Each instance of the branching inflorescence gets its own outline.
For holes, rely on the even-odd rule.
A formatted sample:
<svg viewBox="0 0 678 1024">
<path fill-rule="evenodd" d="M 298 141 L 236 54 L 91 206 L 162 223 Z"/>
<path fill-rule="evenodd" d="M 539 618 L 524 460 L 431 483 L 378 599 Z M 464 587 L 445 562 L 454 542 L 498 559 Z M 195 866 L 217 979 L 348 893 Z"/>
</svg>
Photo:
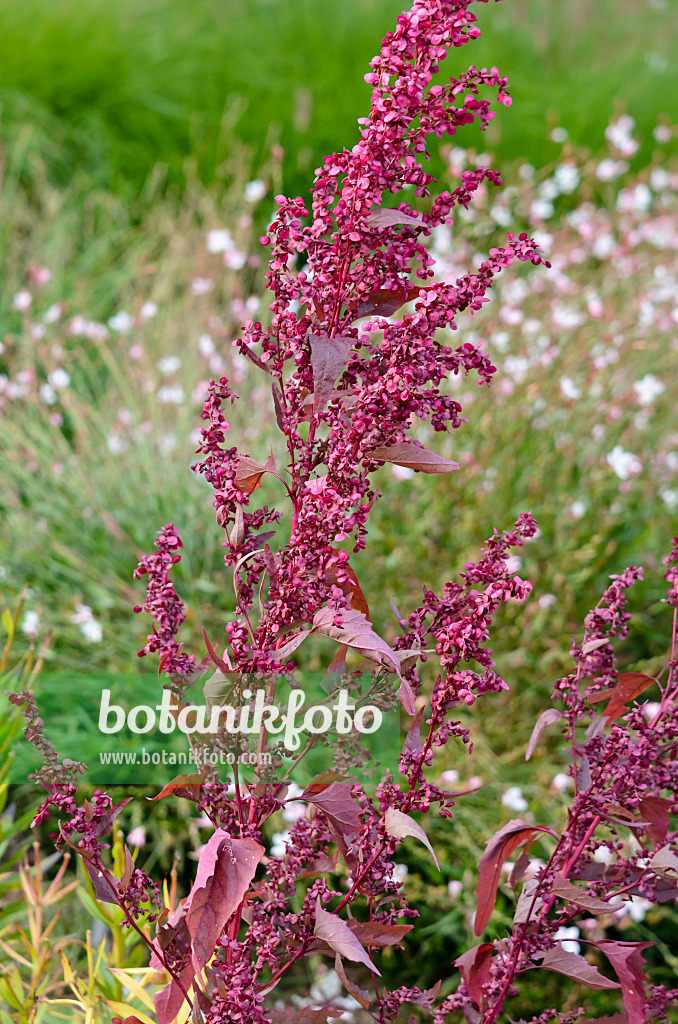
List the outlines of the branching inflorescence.
<svg viewBox="0 0 678 1024">
<path fill-rule="evenodd" d="M 572 648 L 576 671 L 556 685 L 557 706 L 542 715 L 530 745 L 533 750 L 544 727 L 562 718 L 573 759 L 574 799 L 563 831 L 514 819 L 492 838 L 479 865 L 477 935 L 482 933 L 493 909 L 501 866 L 513 850 L 542 838 L 553 849 L 546 867 L 526 880 L 527 855 L 518 859 L 512 882 L 523 885 L 511 936 L 477 946 L 457 960 L 462 984 L 436 1007 L 437 990 L 403 988 L 380 992 L 375 950 L 403 941 L 417 912 L 407 905 L 394 870 L 394 853 L 406 835 L 429 841 L 412 813 L 451 815 L 454 799 L 425 778 L 436 750 L 454 736 L 469 745 L 471 736 L 453 712 L 508 687 L 497 673 L 488 644 L 493 617 L 504 601 L 525 599 L 531 586 L 509 570 L 509 553 L 535 535 L 536 524 L 529 512 L 489 540 L 477 563 L 471 563 L 438 595 L 425 589 L 421 606 L 397 619 L 401 632 L 391 645 L 377 634 L 349 558 L 366 544 L 368 515 L 379 494 L 375 476 L 384 464 L 402 465 L 426 473 L 450 473 L 458 464 L 422 446 L 412 435 L 416 419 L 443 433 L 463 425 L 462 408 L 444 389 L 450 374 L 476 374 L 479 386 L 489 384 L 496 369 L 480 345 L 445 343 L 460 311 L 481 309 L 495 275 L 516 261 L 545 262 L 533 240 L 513 236 L 454 284 L 437 281 L 434 262 L 423 240 L 470 203 L 481 182 L 502 185 L 498 171 L 482 167 L 464 172 L 458 189 L 431 197 L 432 177 L 422 168 L 430 138 L 442 139 L 466 124 L 485 128 L 494 114 L 479 90 L 489 88 L 508 107 L 507 81 L 496 68 L 474 68 L 445 84 L 431 84 L 446 53 L 479 35 L 469 0 L 414 0 L 371 64 L 372 105 L 353 150 L 327 156 L 316 173 L 310 202 L 276 196 L 277 214 L 261 241 L 270 251 L 267 285 L 273 296 L 270 325 L 248 322 L 237 346 L 267 377 L 285 456 L 263 461 L 227 445 L 225 406 L 236 398 L 226 377 L 210 381 L 196 471 L 213 487 L 217 524 L 224 530 L 225 565 L 232 569 L 237 607 L 221 654 L 207 641 L 208 657 L 199 667 L 175 639 L 184 614 L 168 574 L 182 544 L 172 523 L 160 530 L 156 553 L 142 560 L 135 575 L 149 578 L 145 608 L 155 623 L 142 654 L 156 652 L 178 698 L 214 663 L 218 687 L 238 689 L 241 679 L 265 681 L 268 702 L 295 677 L 294 654 L 311 633 L 339 644 L 329 672 L 350 685 L 344 659 L 349 648 L 376 664 L 371 683 L 396 676 L 400 703 L 412 720 L 402 749 L 399 778 L 386 773 L 371 798 L 359 782 L 326 773 L 301 794 L 309 810 L 291 826 L 284 856 L 267 855 L 263 823 L 285 804 L 288 775 L 229 786 L 207 768 L 199 781 L 166 788 L 194 800 L 215 825 L 187 899 L 159 918 L 152 943 L 136 922 L 155 919 L 159 894 L 150 879 L 131 867 L 118 879 L 103 866 L 101 837 L 119 810 L 101 793 L 83 811 L 75 806 L 71 767 L 45 775 L 48 803 L 71 816 L 59 835 L 84 857 L 99 898 L 117 902 L 152 950 L 151 966 L 166 973 L 168 985 L 156 997 L 158 1024 L 169 1024 L 179 1013 L 210 1024 L 292 1022 L 298 1013 L 267 1008 L 266 997 L 303 956 L 328 952 L 347 991 L 376 1022 L 395 1020 L 408 1002 L 433 1013 L 440 1024 L 462 1010 L 469 1021 L 495 1024 L 521 972 L 541 966 L 596 988 L 620 988 L 581 955 L 562 950 L 555 933 L 578 913 L 612 913 L 611 894 L 660 900 L 675 895 L 675 834 L 669 830 L 669 814 L 676 810 L 676 642 L 655 716 L 625 706 L 655 679 L 617 674 L 611 640 L 626 631 L 625 591 L 641 574 L 633 568 L 617 578 L 587 620 L 584 641 Z M 639 944 L 597 942 L 618 976 L 628 1022 L 639 1024 L 650 1007 L 661 1013 L 674 994 L 645 988 Z M 254 508 L 252 496 L 267 473 L 289 503 L 290 536 L 281 537 L 283 506 Z M 368 993 L 347 976 L 344 961 L 362 964 L 374 981 Z M 598 826 L 608 830 L 609 864 L 596 860 Z M 671 605 L 676 606 L 676 547 L 667 563 Z M 417 670 L 429 659 L 440 665 L 427 690 Z M 31 739 L 35 740 L 37 712 L 26 693 Z M 349 875 L 343 890 L 335 888 L 339 857 Z M 618 837 L 624 828 L 637 839 L 633 850 Z M 399 198 L 406 188 L 426 213 Z M 595 717 L 595 703 L 610 698 L 603 716 Z M 330 1008 L 304 1019 L 327 1022 Z"/>
</svg>

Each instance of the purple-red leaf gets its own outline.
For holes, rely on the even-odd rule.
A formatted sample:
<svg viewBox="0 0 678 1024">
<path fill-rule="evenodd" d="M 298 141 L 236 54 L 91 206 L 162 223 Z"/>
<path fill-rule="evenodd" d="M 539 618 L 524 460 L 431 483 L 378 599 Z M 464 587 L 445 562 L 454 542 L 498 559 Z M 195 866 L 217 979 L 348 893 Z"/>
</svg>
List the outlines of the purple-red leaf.
<svg viewBox="0 0 678 1024">
<path fill-rule="evenodd" d="M 611 904 L 596 897 L 578 888 L 567 879 L 557 874 L 551 888 L 551 893 L 593 914 L 612 913 L 620 909 L 621 903 Z"/>
<path fill-rule="evenodd" d="M 352 609 L 341 609 L 341 612 L 326 605 L 315 614 L 312 629 L 354 649 L 364 657 L 390 669 L 400 674 L 400 664 L 396 653 L 374 630 L 371 623 L 363 613 Z M 343 625 L 337 626 L 333 620 L 339 617 Z"/>
<path fill-rule="evenodd" d="M 528 761 L 532 755 L 539 739 L 543 731 L 548 725 L 553 724 L 562 718 L 563 713 L 555 708 L 548 708 L 540 714 L 534 727 L 526 751 L 525 760 Z"/>
<path fill-rule="evenodd" d="M 408 835 L 416 838 L 424 844 L 431 854 L 439 871 L 439 865 L 435 853 L 426 834 L 421 826 L 410 816 L 394 808 L 387 808 L 385 815 L 385 829 L 387 833 L 395 838 L 401 839 Z"/>
<path fill-rule="evenodd" d="M 426 290 L 426 286 L 420 284 L 400 283 L 396 290 L 380 289 L 374 292 L 360 302 L 355 314 L 355 319 L 360 319 L 367 316 L 374 315 L 386 317 L 390 316 L 408 301 L 417 297 L 422 290 Z"/>
<path fill-rule="evenodd" d="M 313 793 L 304 792 L 303 798 L 320 809 L 331 822 L 347 837 L 353 834 L 360 826 L 360 817 L 358 805 L 351 796 L 352 782 L 333 782 L 319 792 Z"/>
<path fill-rule="evenodd" d="M 606 978 L 595 966 L 590 964 L 579 954 L 563 950 L 559 945 L 544 954 L 540 953 L 535 954 L 534 958 L 543 958 L 538 966 L 567 976 L 576 981 L 593 989 L 615 989 L 620 987 L 617 983 Z"/>
<path fill-rule="evenodd" d="M 496 948 L 490 943 L 483 943 L 468 950 L 454 961 L 455 966 L 459 967 L 466 987 L 471 998 L 483 1009 L 484 1002 L 483 986 L 491 980 L 491 968 L 492 958 Z"/>
<path fill-rule="evenodd" d="M 490 918 L 496 899 L 497 889 L 503 864 L 515 849 L 527 840 L 532 840 L 536 832 L 551 832 L 546 827 L 529 825 L 521 819 L 512 819 L 488 840 L 478 868 L 477 903 L 474 931 L 477 936 L 481 934 Z"/>
<path fill-rule="evenodd" d="M 352 347 L 353 339 L 349 337 L 339 336 L 332 338 L 325 335 L 310 335 L 311 365 L 313 373 L 314 389 L 314 410 L 316 414 L 322 412 L 334 389 L 335 383 Z"/>
<path fill-rule="evenodd" d="M 425 448 L 415 444 L 406 442 L 401 442 L 391 445 L 377 448 L 368 453 L 366 457 L 371 460 L 391 463 L 429 474 L 436 474 L 447 473 L 460 469 L 459 464 Z"/>
<path fill-rule="evenodd" d="M 415 216 L 396 209 L 379 207 L 371 211 L 366 218 L 366 222 L 367 226 L 379 229 L 401 224 L 410 225 L 424 226 L 422 222 Z"/>
<path fill-rule="evenodd" d="M 195 801 L 200 800 L 200 792 L 204 781 L 202 775 L 198 773 L 189 774 L 181 773 L 166 785 L 160 793 L 155 797 L 147 799 L 153 802 L 157 801 L 171 795 Z"/>
<path fill-rule="evenodd" d="M 314 933 L 317 938 L 326 943 L 337 953 L 354 962 L 360 962 L 380 976 L 379 972 L 356 936 L 345 921 L 323 909 L 318 898 L 316 905 L 316 916 Z"/>
<path fill-rule="evenodd" d="M 672 806 L 672 801 L 666 798 L 654 796 L 644 796 L 639 803 L 639 812 L 642 819 L 648 823 L 646 827 L 646 834 L 653 846 L 657 847 L 666 841 L 669 824 L 669 810 Z"/>
<path fill-rule="evenodd" d="M 613 720 L 627 711 L 627 703 L 637 697 L 656 682 L 654 678 L 642 673 L 623 673 L 618 676 L 617 684 L 612 689 L 606 689 L 587 697 L 588 703 L 592 704 L 610 698 L 609 702 L 602 715 L 609 720 Z"/>
<path fill-rule="evenodd" d="M 275 460 L 270 456 L 265 465 L 263 465 L 248 455 L 239 455 L 237 459 L 237 466 L 234 478 L 235 484 L 242 493 L 249 494 L 259 487 L 263 474 L 267 472 L 275 472 Z"/>
<path fill-rule="evenodd" d="M 623 1004 L 630 1024 L 644 1024 L 645 1018 L 644 1008 L 647 1003 L 645 988 L 646 979 L 643 970 L 642 951 L 655 944 L 651 942 L 636 943 L 607 940 L 589 943 L 604 953 L 614 970 L 620 982 Z"/>
<path fill-rule="evenodd" d="M 340 955 L 336 952 L 335 961 L 335 970 L 337 975 L 347 991 L 364 1009 L 368 1010 L 373 998 L 368 991 L 362 989 L 348 978 L 345 973 L 342 960 Z"/>
<path fill-rule="evenodd" d="M 305 1007 L 301 1009 L 297 1008 L 292 1008 L 274 1012 L 272 1018 L 273 1024 L 327 1024 L 340 1018 L 344 1011 L 326 1006 L 327 1007 L 315 1008 Z"/>
<path fill-rule="evenodd" d="M 364 946 L 376 946 L 380 947 L 396 945 L 401 943 L 406 934 L 413 930 L 413 925 L 388 925 L 374 921 L 361 922 L 353 920 L 348 922 L 350 929 Z"/>
<path fill-rule="evenodd" d="M 191 939 L 193 964 L 196 972 L 200 971 L 213 955 L 216 942 L 224 927 L 242 900 L 254 876 L 258 864 L 264 855 L 264 848 L 251 839 L 232 839 L 228 833 L 218 828 L 201 853 L 195 880 L 185 905 L 186 921 Z"/>
<path fill-rule="evenodd" d="M 105 869 L 101 870 L 98 868 L 85 857 L 83 857 L 84 864 L 92 881 L 97 899 L 102 902 L 106 902 L 115 905 L 119 905 L 119 901 L 116 895 L 118 885 L 120 880 Z"/>
</svg>

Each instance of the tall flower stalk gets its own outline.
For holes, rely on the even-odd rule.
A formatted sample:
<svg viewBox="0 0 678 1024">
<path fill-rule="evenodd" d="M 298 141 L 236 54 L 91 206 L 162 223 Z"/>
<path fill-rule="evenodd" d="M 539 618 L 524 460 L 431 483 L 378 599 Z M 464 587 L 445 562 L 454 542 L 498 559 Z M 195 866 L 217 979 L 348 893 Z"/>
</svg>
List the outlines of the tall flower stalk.
<svg viewBox="0 0 678 1024">
<path fill-rule="evenodd" d="M 265 999 L 304 956 L 330 953 L 345 989 L 379 1024 L 396 1019 L 407 1002 L 433 1010 L 438 991 L 401 987 L 389 992 L 379 984 L 378 950 L 403 941 L 417 912 L 405 900 L 392 858 L 407 835 L 431 846 L 415 815 L 436 810 L 451 819 L 455 796 L 427 781 L 435 751 L 454 738 L 470 746 L 470 733 L 454 713 L 508 687 L 496 671 L 489 642 L 492 622 L 502 603 L 527 597 L 531 585 L 509 570 L 510 553 L 534 536 L 537 523 L 526 512 L 505 532 L 494 531 L 479 556 L 438 594 L 424 589 L 420 606 L 403 616 L 395 609 L 400 633 L 391 644 L 376 632 L 350 556 L 366 547 L 368 516 L 379 494 L 378 477 L 383 465 L 395 464 L 426 473 L 451 473 L 460 466 L 415 439 L 417 419 L 446 434 L 463 425 L 462 406 L 445 390 L 450 374 L 474 375 L 481 386 L 489 385 L 496 370 L 481 344 L 448 344 L 458 313 L 481 309 L 495 276 L 516 261 L 546 263 L 536 245 L 524 233 L 489 251 L 487 260 L 452 283 L 439 280 L 425 238 L 469 204 L 481 184 L 501 185 L 500 172 L 483 166 L 464 172 L 457 188 L 432 195 L 433 179 L 423 166 L 429 144 L 469 124 L 485 129 L 494 114 L 480 90 L 494 92 L 499 105 L 510 106 L 506 80 L 496 68 L 473 68 L 443 84 L 432 84 L 449 49 L 470 43 L 479 33 L 469 0 L 415 0 L 370 64 L 371 106 L 354 149 L 328 155 L 315 175 L 310 200 L 276 196 L 277 213 L 261 242 L 269 252 L 270 325 L 248 322 L 237 345 L 267 379 L 280 440 L 276 454 L 248 453 L 228 444 L 227 407 L 237 399 L 226 377 L 210 381 L 196 469 L 213 488 L 217 525 L 223 531 L 224 561 L 233 576 L 236 610 L 220 642 L 206 637 L 207 654 L 198 665 L 176 640 L 184 611 L 168 575 L 182 545 L 173 523 L 160 530 L 154 554 L 143 559 L 135 575 L 148 577 L 146 603 L 155 625 L 139 655 L 156 652 L 172 693 L 181 705 L 195 682 L 216 667 L 203 690 L 208 704 L 233 695 L 245 706 L 260 685 L 270 706 L 292 685 L 309 636 L 326 637 L 331 694 L 358 684 L 345 659 L 358 655 L 374 663 L 368 693 L 388 707 L 387 679 L 397 679 L 397 701 L 410 720 L 396 776 L 385 773 L 373 794 L 334 767 L 300 794 L 308 810 L 291 826 L 283 857 L 268 852 L 263 823 L 288 800 L 288 779 L 309 745 L 286 772 L 223 781 L 213 769 L 173 782 L 161 794 L 192 798 L 214 825 L 187 898 L 159 913 L 159 889 L 130 860 L 121 878 L 105 867 L 103 837 L 122 808 L 100 792 L 83 810 L 75 804 L 77 766 L 55 764 L 41 777 L 49 795 L 37 818 L 56 808 L 70 816 L 57 837 L 83 856 L 99 898 L 123 906 L 126 921 L 151 948 L 151 967 L 166 972 L 167 985 L 154 998 L 158 1024 L 187 1017 L 209 1024 L 282 1024 L 291 1020 L 327 1021 L 331 1006 L 308 1018 L 268 1007 Z M 558 971 L 556 927 L 571 916 L 573 878 L 587 878 L 586 900 L 603 902 L 604 882 L 585 873 L 598 823 L 613 820 L 609 802 L 633 804 L 636 791 L 613 777 L 623 751 L 595 725 L 583 742 L 580 726 L 587 707 L 578 690 L 585 676 L 595 676 L 594 694 L 619 692 L 608 639 L 624 630 L 623 593 L 637 575 L 630 571 L 612 586 L 588 624 L 576 675 L 559 684 L 577 780 L 573 813 L 563 834 L 515 819 L 491 840 L 479 868 L 478 935 L 489 920 L 497 890 L 496 866 L 516 847 L 541 835 L 552 837 L 556 848 L 536 885 L 523 889 L 523 906 L 513 938 L 480 945 L 458 960 L 463 984 L 434 1010 L 439 1023 L 461 1009 L 472 1022 L 495 1024 L 520 972 L 539 965 Z M 648 770 L 674 742 L 673 726 L 658 739 L 662 714 L 675 721 L 671 688 L 660 716 L 646 728 L 642 769 L 651 800 L 662 800 L 668 777 Z M 629 860 L 617 891 L 656 892 Z M 273 507 L 255 504 L 263 477 L 270 475 L 280 496 Z M 359 963 L 372 975 L 371 988 L 364 991 L 347 973 L 346 962 Z M 32 739 L 43 734 L 31 696 L 24 694 Z M 210 740 L 217 750 L 234 744 L 223 728 Z M 570 975 L 587 983 L 586 968 L 567 960 Z M 256 740 L 259 755 L 269 742 L 263 725 Z M 336 888 L 340 858 L 348 879 Z M 636 949 L 622 962 L 637 969 Z M 639 1019 L 625 997 L 629 1022 Z M 152 941 L 142 922 L 156 924 Z"/>
</svg>

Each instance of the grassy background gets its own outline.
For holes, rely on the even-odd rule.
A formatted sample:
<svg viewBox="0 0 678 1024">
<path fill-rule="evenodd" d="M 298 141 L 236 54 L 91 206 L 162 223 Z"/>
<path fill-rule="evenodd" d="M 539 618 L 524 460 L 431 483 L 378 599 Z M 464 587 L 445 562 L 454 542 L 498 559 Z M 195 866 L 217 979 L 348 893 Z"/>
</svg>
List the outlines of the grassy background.
<svg viewBox="0 0 678 1024">
<path fill-rule="evenodd" d="M 260 155 L 277 138 L 285 148 L 284 173 L 286 191 L 306 191 L 310 173 L 322 155 L 357 139 L 356 118 L 364 114 L 370 93 L 362 78 L 381 38 L 402 8 L 402 0 L 163 0 L 24 0 L 0 0 L 0 136 L 12 141 L 29 127 L 28 148 L 42 153 L 54 178 L 63 185 L 85 171 L 94 183 L 128 196 L 138 192 L 158 163 L 160 176 L 180 185 L 197 172 L 205 183 L 224 179 L 233 136 L 253 146 Z M 508 0 L 501 4 L 475 4 L 483 38 L 448 59 L 449 75 L 475 62 L 478 66 L 497 64 L 509 77 L 516 104 L 488 131 L 487 143 L 500 158 L 523 157 L 540 167 L 558 154 L 547 133 L 557 124 L 566 127 L 574 143 L 597 147 L 614 107 L 625 107 L 638 121 L 641 146 L 636 166 L 649 159 L 653 146 L 651 130 L 659 113 L 673 118 L 678 108 L 678 65 L 670 60 L 678 35 L 677 0 Z"/>
</svg>

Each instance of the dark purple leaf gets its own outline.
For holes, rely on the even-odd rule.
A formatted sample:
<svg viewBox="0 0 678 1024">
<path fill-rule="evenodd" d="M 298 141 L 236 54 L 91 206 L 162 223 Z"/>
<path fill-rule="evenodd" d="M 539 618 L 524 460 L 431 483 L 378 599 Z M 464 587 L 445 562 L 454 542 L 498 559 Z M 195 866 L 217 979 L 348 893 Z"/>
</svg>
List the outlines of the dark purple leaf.
<svg viewBox="0 0 678 1024">
<path fill-rule="evenodd" d="M 655 848 L 666 841 L 669 824 L 669 816 L 672 800 L 656 796 L 644 796 L 639 802 L 639 812 L 643 820 L 647 821 L 646 832 L 648 838 Z"/>
<path fill-rule="evenodd" d="M 282 393 L 277 381 L 273 381 L 272 386 L 272 394 L 277 425 L 284 434 L 285 428 L 283 402 Z"/>
<path fill-rule="evenodd" d="M 200 773 L 187 774 L 182 773 L 166 785 L 163 789 L 155 798 L 147 798 L 153 802 L 157 801 L 171 795 L 199 802 L 201 790 L 204 780 Z"/>
<path fill-rule="evenodd" d="M 351 836 L 360 826 L 360 815 L 358 805 L 351 795 L 352 782 L 333 782 L 321 791 L 309 795 L 303 794 L 303 798 L 321 810 L 327 818 L 331 820 L 345 837 Z"/>
<path fill-rule="evenodd" d="M 400 663 L 396 653 L 374 630 L 371 623 L 363 613 L 352 609 L 341 609 L 341 612 L 326 605 L 315 614 L 312 629 L 354 649 L 364 657 L 392 670 L 400 676 Z M 338 626 L 333 622 L 337 616 L 341 619 L 342 625 Z"/>
<path fill-rule="evenodd" d="M 338 952 L 335 957 L 335 970 L 345 989 L 364 1009 L 368 1010 L 374 997 L 367 991 L 362 989 L 348 978 L 345 973 L 341 957 Z"/>
<path fill-rule="evenodd" d="M 393 808 L 387 808 L 385 815 L 385 829 L 387 833 L 395 838 L 400 839 L 409 836 L 416 838 L 424 844 L 431 854 L 438 870 L 440 870 L 436 855 L 424 830 L 411 816 Z"/>
<path fill-rule="evenodd" d="M 335 383 L 352 347 L 354 341 L 351 337 L 337 336 L 333 338 L 323 335 L 310 335 L 311 355 L 311 366 L 313 371 L 314 391 L 314 410 L 317 415 L 322 412 L 334 389 Z"/>
<path fill-rule="evenodd" d="M 636 943 L 607 940 L 588 943 L 599 949 L 606 956 L 619 979 L 624 1007 L 630 1024 L 644 1024 L 645 1020 L 644 1008 L 647 1004 L 647 996 L 645 990 L 646 979 L 643 970 L 642 951 L 655 944 L 651 942 Z"/>
<path fill-rule="evenodd" d="M 532 755 L 539 739 L 544 729 L 548 726 L 560 720 L 563 716 L 562 712 L 555 708 L 548 708 L 540 714 L 534 727 L 528 743 L 525 759 L 527 762 Z"/>
<path fill-rule="evenodd" d="M 118 906 L 119 901 L 116 895 L 118 885 L 120 880 L 105 869 L 99 869 L 84 856 L 83 861 L 94 886 L 95 894 L 98 900 Z"/>
<path fill-rule="evenodd" d="M 540 958 L 541 962 L 538 966 L 567 976 L 576 981 L 593 989 L 615 989 L 621 987 L 617 983 L 612 981 L 601 974 L 595 966 L 590 964 L 579 954 L 563 950 L 560 945 L 544 954 L 540 953 L 534 954 L 534 959 Z"/>
<path fill-rule="evenodd" d="M 611 904 L 596 897 L 578 888 L 561 875 L 556 875 L 551 888 L 551 893 L 593 914 L 613 913 L 620 908 L 621 903 Z"/>
<path fill-rule="evenodd" d="M 265 852 L 264 848 L 251 839 L 231 839 L 230 835 L 221 829 L 217 829 L 201 853 L 195 879 L 185 905 L 186 921 L 191 939 L 193 964 L 196 972 L 200 971 L 210 959 L 214 952 L 216 942 L 225 925 L 243 899 Z"/>
<path fill-rule="evenodd" d="M 425 226 L 422 221 L 415 216 L 396 209 L 379 207 L 371 211 L 366 218 L 366 226 L 380 229 L 396 225 L 404 224 L 409 226 L 414 225 L 421 227 Z"/>
<path fill-rule="evenodd" d="M 460 469 L 459 464 L 427 449 L 408 442 L 400 442 L 393 445 L 377 448 L 368 453 L 365 457 L 371 460 L 391 463 L 430 474 L 448 473 Z"/>
<path fill-rule="evenodd" d="M 350 920 L 349 927 L 363 945 L 367 947 L 372 946 L 382 947 L 396 945 L 402 942 L 405 936 L 413 929 L 413 925 L 388 925 L 374 921 L 360 922 L 356 920 Z"/>
<path fill-rule="evenodd" d="M 478 868 L 477 901 L 477 908 L 474 927 L 475 934 L 479 936 L 488 922 L 495 904 L 497 889 L 503 864 L 517 847 L 529 840 L 534 841 L 535 832 L 551 832 L 546 827 L 529 825 L 521 819 L 512 819 L 488 840 Z"/>
<path fill-rule="evenodd" d="M 459 967 L 466 987 L 471 997 L 479 1007 L 483 1008 L 484 1004 L 483 986 L 491 980 L 491 966 L 495 948 L 491 943 L 483 943 L 468 950 L 454 961 L 455 966 Z"/>
<path fill-rule="evenodd" d="M 341 956 L 354 962 L 360 962 L 380 976 L 380 973 L 372 962 L 369 956 L 346 922 L 337 916 L 325 911 L 320 904 L 320 898 L 316 904 L 316 914 L 314 934 L 317 938 L 326 943 L 337 953 Z"/>
<path fill-rule="evenodd" d="M 401 282 L 395 290 L 381 289 L 373 293 L 361 301 L 355 313 L 355 319 L 360 319 L 372 315 L 389 317 L 407 302 L 419 296 L 421 292 L 426 290 L 426 285 L 407 282 Z"/>
</svg>

